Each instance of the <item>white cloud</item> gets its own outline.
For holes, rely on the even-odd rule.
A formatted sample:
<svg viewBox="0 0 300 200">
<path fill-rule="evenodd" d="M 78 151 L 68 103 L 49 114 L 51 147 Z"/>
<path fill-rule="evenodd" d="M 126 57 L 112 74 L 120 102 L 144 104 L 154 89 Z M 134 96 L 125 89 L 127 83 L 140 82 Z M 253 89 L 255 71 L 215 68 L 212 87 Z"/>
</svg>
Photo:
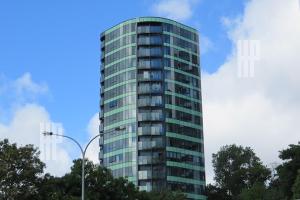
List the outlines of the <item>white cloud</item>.
<svg viewBox="0 0 300 200">
<path fill-rule="evenodd" d="M 45 83 L 39 84 L 36 83 L 32 81 L 31 76 L 31 74 L 27 72 L 23 76 L 19 78 L 14 82 L 14 86 L 18 94 L 22 94 L 25 92 L 29 92 L 36 95 L 39 94 L 43 94 L 47 92 L 48 92 L 48 88 L 46 84 Z"/>
<path fill-rule="evenodd" d="M 212 41 L 207 37 L 202 34 L 201 36 L 200 34 L 200 51 L 201 55 L 202 55 L 208 52 L 209 51 L 214 49 L 214 45 Z"/>
<path fill-rule="evenodd" d="M 152 8 L 154 13 L 155 14 L 159 16 L 168 18 L 180 21 L 184 21 L 187 20 L 192 17 L 193 13 L 193 6 L 195 6 L 198 1 L 199 0 L 160 0 L 155 2 Z"/>
<path fill-rule="evenodd" d="M 86 156 L 87 158 L 95 163 L 98 163 L 99 165 L 99 156 L 98 158 L 99 152 L 99 137 L 92 142 L 88 148 L 87 153 L 86 151 Z M 88 126 L 87 130 L 89 134 L 89 140 L 93 138 L 97 135 L 99 134 L 99 122 L 100 124 L 99 118 L 99 114 L 97 113 L 95 114 L 94 114 L 89 123 Z"/>
<path fill-rule="evenodd" d="M 0 122 L 0 139 L 8 138 L 11 143 L 16 143 L 20 145 L 32 144 L 36 147 L 40 147 L 40 138 L 41 140 L 40 127 L 40 123 L 49 124 L 53 124 L 49 114 L 43 106 L 30 102 L 28 97 L 36 99 L 41 94 L 45 94 L 48 90 L 45 84 L 40 85 L 31 80 L 31 74 L 27 73 L 14 81 L 2 81 L 0 88 L 2 88 L 1 97 L 11 96 L 6 102 L 2 101 L 1 109 L 5 111 L 1 112 L 6 115 L 11 112 L 11 117 L 7 121 L 9 122 Z M 58 143 L 55 153 L 52 158 L 56 158 L 52 160 L 42 160 L 46 163 L 47 167 L 45 171 L 58 176 L 62 175 L 70 169 L 68 168 L 72 165 L 71 159 L 67 151 Z M 44 155 L 48 149 L 39 148 L 41 155 Z M 18 97 L 24 100 L 25 101 L 19 101 Z M 3 108 L 3 105 L 8 106 Z M 13 109 L 8 107 L 14 107 Z"/>
<path fill-rule="evenodd" d="M 19 146 L 21 145 L 32 144 L 36 147 L 40 147 L 40 137 L 44 137 L 40 133 L 40 123 L 53 124 L 50 118 L 48 113 L 45 108 L 39 105 L 35 104 L 26 104 L 15 111 L 12 119 L 9 124 L 0 124 L 0 139 L 8 138 L 12 144 L 16 142 Z M 47 167 L 45 171 L 58 176 L 62 175 L 69 170 L 72 162 L 70 157 L 66 150 L 58 143 L 55 150 L 55 154 L 51 157 L 54 159 L 48 160 L 43 160 L 46 164 Z M 41 155 L 46 154 L 49 149 L 39 148 Z"/>
<path fill-rule="evenodd" d="M 239 40 L 259 40 L 261 44 L 261 57 L 259 61 L 255 63 L 255 76 L 252 78 L 237 78 L 236 48 L 229 55 L 227 60 L 219 69 L 215 74 L 203 74 L 203 86 L 204 125 L 207 174 L 207 181 L 211 183 L 213 174 L 211 163 L 211 154 L 217 152 L 221 146 L 234 143 L 252 147 L 265 164 L 270 164 L 274 162 L 279 162 L 278 155 L 278 151 L 286 148 L 288 144 L 297 143 L 300 139 L 297 125 L 299 120 L 300 112 L 300 80 L 299 78 L 300 70 L 299 66 L 300 60 L 299 54 L 300 50 L 300 27 L 299 23 L 300 19 L 300 10 L 298 5 L 298 0 L 283 1 L 279 0 L 251 0 L 246 6 L 244 15 L 238 19 L 224 20 L 230 29 L 227 33 L 235 46 Z"/>
</svg>

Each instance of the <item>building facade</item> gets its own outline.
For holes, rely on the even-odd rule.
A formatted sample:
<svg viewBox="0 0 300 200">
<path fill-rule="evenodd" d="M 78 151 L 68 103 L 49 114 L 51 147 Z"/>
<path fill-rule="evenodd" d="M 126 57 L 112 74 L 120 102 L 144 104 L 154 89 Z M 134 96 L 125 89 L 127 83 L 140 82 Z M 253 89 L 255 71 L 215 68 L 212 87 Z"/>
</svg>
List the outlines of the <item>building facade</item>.
<svg viewBox="0 0 300 200">
<path fill-rule="evenodd" d="M 100 163 L 111 170 L 115 177 L 126 177 L 142 190 L 151 191 L 156 191 L 168 189 L 173 190 L 180 190 L 188 195 L 188 199 L 205 199 L 204 193 L 205 183 L 204 156 L 202 122 L 202 112 L 199 55 L 199 39 L 197 30 L 169 19 L 154 17 L 140 17 L 123 22 L 107 30 L 101 34 L 101 65 L 100 136 Z"/>
</svg>

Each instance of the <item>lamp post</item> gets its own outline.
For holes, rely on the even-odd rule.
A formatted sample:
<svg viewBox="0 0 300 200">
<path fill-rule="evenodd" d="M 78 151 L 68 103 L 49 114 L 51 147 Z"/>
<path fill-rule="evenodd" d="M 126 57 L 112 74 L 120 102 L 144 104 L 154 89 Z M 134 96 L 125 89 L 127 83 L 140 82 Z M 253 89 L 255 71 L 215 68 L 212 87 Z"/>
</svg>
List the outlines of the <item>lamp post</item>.
<svg viewBox="0 0 300 200">
<path fill-rule="evenodd" d="M 76 143 L 76 145 L 80 148 L 82 156 L 82 175 L 81 179 L 82 179 L 81 183 L 82 187 L 82 195 L 81 199 L 84 200 L 85 196 L 85 156 L 87 149 L 92 142 L 93 141 L 98 137 L 101 135 L 99 134 L 97 135 L 90 140 L 84 149 L 82 147 L 78 141 L 77 141 L 73 138 L 72 137 L 58 134 L 54 134 L 53 132 L 43 132 L 43 135 L 46 136 L 51 136 L 53 135 L 63 137 L 71 140 Z"/>
</svg>

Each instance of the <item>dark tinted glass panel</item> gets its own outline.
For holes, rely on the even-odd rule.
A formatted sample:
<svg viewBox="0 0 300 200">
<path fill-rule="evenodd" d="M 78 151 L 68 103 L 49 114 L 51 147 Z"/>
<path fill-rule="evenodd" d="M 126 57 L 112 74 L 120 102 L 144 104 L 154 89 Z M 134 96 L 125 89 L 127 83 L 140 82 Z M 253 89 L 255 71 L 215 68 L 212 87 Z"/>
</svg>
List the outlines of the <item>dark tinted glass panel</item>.
<svg viewBox="0 0 300 200">
<path fill-rule="evenodd" d="M 121 107 L 127 105 L 134 105 L 136 102 L 136 96 L 134 95 L 130 95 L 132 96 L 128 96 L 123 98 L 117 99 L 108 103 L 104 104 L 104 112 L 108 112 Z"/>
<path fill-rule="evenodd" d="M 112 124 L 115 123 L 128 119 L 134 118 L 136 115 L 135 110 L 126 110 L 122 112 L 121 112 L 105 117 L 104 118 L 104 126 L 107 126 Z"/>
<path fill-rule="evenodd" d="M 130 124 L 124 125 L 108 130 L 107 129 L 104 133 L 104 138 L 105 140 L 108 139 L 121 135 L 123 135 L 127 133 L 132 133 L 136 132 L 136 124 L 134 123 Z"/>
<path fill-rule="evenodd" d="M 165 96 L 165 101 L 167 104 L 171 104 L 179 106 L 190 109 L 200 112 L 202 112 L 201 108 L 201 104 L 193 101 L 189 100 L 174 96 L 168 95 Z"/>
<path fill-rule="evenodd" d="M 161 47 L 139 47 L 138 52 L 138 56 L 147 56 L 145 57 L 152 56 L 162 56 L 162 51 Z"/>
<path fill-rule="evenodd" d="M 148 25 L 144 24 L 146 25 L 138 25 L 138 33 L 158 33 L 162 32 L 162 27 L 161 25 L 157 25 L 151 24 L 153 25 Z"/>
<path fill-rule="evenodd" d="M 187 163 L 193 165 L 200 166 L 204 167 L 204 159 L 203 157 L 195 156 L 187 154 L 175 152 L 172 152 L 168 151 L 167 154 L 167 160 L 170 161 L 178 162 L 183 163 Z"/>
<path fill-rule="evenodd" d="M 167 145 L 171 147 L 173 147 L 185 149 L 193 151 L 202 152 L 203 152 L 203 148 L 201 143 L 198 143 L 184 140 L 173 138 L 167 138 Z"/>
<path fill-rule="evenodd" d="M 142 68 L 161 68 L 162 66 L 162 59 L 158 58 L 154 58 L 150 59 L 144 58 L 146 59 L 139 59 L 139 67 Z"/>
<path fill-rule="evenodd" d="M 107 68 L 105 68 L 105 76 L 108 76 L 112 74 L 131 67 L 136 67 L 136 59 L 134 58 L 128 58 L 130 59 L 126 59 L 116 63 L 111 66 Z"/>
<path fill-rule="evenodd" d="M 110 87 L 116 84 L 123 82 L 127 80 L 135 79 L 136 77 L 136 71 L 134 70 L 130 70 L 132 71 L 125 72 L 116 76 L 114 76 L 106 80 L 105 81 L 105 86 Z"/>
<path fill-rule="evenodd" d="M 120 50 L 112 54 L 107 56 L 106 58 L 105 56 L 105 65 L 109 64 L 120 59 L 131 55 L 135 55 L 136 53 L 136 49 L 133 45 L 133 47 L 128 47 Z"/>
<path fill-rule="evenodd" d="M 195 87 L 199 87 L 199 80 L 193 77 L 186 75 L 180 73 L 167 70 L 165 72 L 165 78 L 168 79 L 175 80 L 182 83 L 190 85 Z"/>
<path fill-rule="evenodd" d="M 196 99 L 200 99 L 200 95 L 199 91 L 185 87 L 180 85 L 169 83 L 165 83 L 166 89 L 165 87 L 166 91 L 168 91 L 173 92 L 184 95 L 188 97 L 191 97 Z"/>
<path fill-rule="evenodd" d="M 136 91 L 136 83 L 128 83 L 130 84 L 122 85 L 113 89 L 109 90 L 104 93 L 104 100 L 107 100 L 114 97 L 119 95 L 122 94 L 129 92 L 133 92 Z"/>
<path fill-rule="evenodd" d="M 191 136 L 189 137 L 203 138 L 203 135 L 202 130 L 189 127 L 181 125 L 175 124 L 167 123 L 166 128 L 168 132 L 171 132 L 184 135 Z"/>
<path fill-rule="evenodd" d="M 105 49 L 105 53 L 109 53 L 109 52 L 119 48 L 125 45 L 132 44 L 130 43 L 134 43 L 136 42 L 135 39 L 136 39 L 135 35 L 128 35 L 130 36 L 125 36 L 113 42 L 106 45 Z"/>
<path fill-rule="evenodd" d="M 163 24 L 163 29 L 164 31 L 174 33 L 183 37 L 187 38 L 196 42 L 198 42 L 198 38 L 197 34 L 194 33 L 185 29 L 178 27 L 178 26 L 166 23 Z"/>
<path fill-rule="evenodd" d="M 175 110 L 166 109 L 165 112 L 166 110 L 166 117 L 169 118 L 170 118 L 183 121 L 192 123 L 200 125 L 202 125 L 202 122 L 201 117 L 193 115 L 189 113 L 179 111 Z"/>
<path fill-rule="evenodd" d="M 162 44 L 162 39 L 160 35 L 149 35 L 151 36 L 146 35 L 143 35 L 139 36 L 138 40 L 138 44 L 141 45 L 158 45 Z"/>
<path fill-rule="evenodd" d="M 182 168 L 176 167 L 167 167 L 167 175 L 170 176 L 175 176 L 179 177 L 192 179 L 204 181 L 205 179 L 205 173 L 201 171 L 189 169 Z"/>
</svg>

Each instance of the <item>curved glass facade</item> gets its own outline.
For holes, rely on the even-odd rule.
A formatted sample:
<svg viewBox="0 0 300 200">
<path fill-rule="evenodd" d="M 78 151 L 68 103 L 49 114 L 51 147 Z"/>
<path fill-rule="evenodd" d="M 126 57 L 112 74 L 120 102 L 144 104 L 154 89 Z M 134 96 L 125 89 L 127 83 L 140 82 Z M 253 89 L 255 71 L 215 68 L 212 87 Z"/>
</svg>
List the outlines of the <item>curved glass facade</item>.
<svg viewBox="0 0 300 200">
<path fill-rule="evenodd" d="M 207 199 L 204 195 L 205 181 L 202 117 L 200 70 L 199 63 L 199 39 L 197 31 L 189 27 L 174 21 L 163 18 L 151 17 L 142 17 L 126 21 L 106 31 L 101 34 L 101 84 L 100 119 L 101 123 L 100 130 L 100 163 L 110 169 L 115 177 L 126 177 L 133 182 L 143 190 L 149 191 L 153 190 L 157 191 L 166 189 L 179 190 L 185 193 L 189 199 Z"/>
</svg>

